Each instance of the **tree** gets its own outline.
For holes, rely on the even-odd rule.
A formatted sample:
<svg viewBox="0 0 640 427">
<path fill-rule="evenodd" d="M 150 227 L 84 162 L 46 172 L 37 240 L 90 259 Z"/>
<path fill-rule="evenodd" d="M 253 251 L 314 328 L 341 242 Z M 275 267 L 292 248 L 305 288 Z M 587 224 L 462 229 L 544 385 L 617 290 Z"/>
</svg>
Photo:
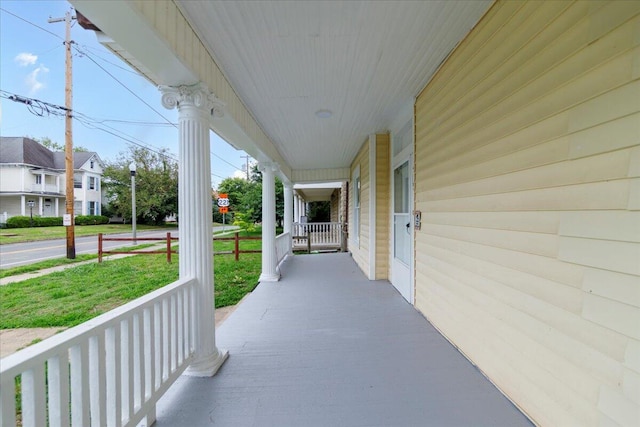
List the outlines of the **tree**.
<svg viewBox="0 0 640 427">
<path fill-rule="evenodd" d="M 229 199 L 229 216 L 227 214 L 228 222 L 232 222 L 234 217 L 237 212 L 247 212 L 241 201 L 244 195 L 248 190 L 251 183 L 243 178 L 233 177 L 223 179 L 218 188 L 218 194 L 227 194 Z M 213 203 L 214 215 L 214 220 L 217 222 L 221 222 L 222 217 L 218 212 L 217 203 Z"/>
<path fill-rule="evenodd" d="M 30 138 L 39 143 L 50 150 L 56 152 L 65 151 L 65 146 L 56 142 L 52 141 L 50 137 L 44 137 L 40 138 L 30 137 Z M 90 151 L 86 148 L 81 146 L 74 146 L 73 151 L 76 152 L 86 152 Z"/>
<path fill-rule="evenodd" d="M 242 200 L 242 203 L 246 210 L 252 210 L 254 222 L 261 221 L 262 217 L 262 174 L 259 170 L 257 164 L 254 164 L 251 168 L 250 178 L 254 186 L 246 191 Z M 276 212 L 276 221 L 279 226 L 282 226 L 282 222 L 284 218 L 284 205 L 283 182 L 277 177 L 275 177 Z"/>
<path fill-rule="evenodd" d="M 160 154 L 141 148 L 130 146 L 128 153 L 120 153 L 116 161 L 106 164 L 103 176 L 104 181 L 103 186 L 112 211 L 126 218 L 131 218 L 131 180 L 129 166 L 131 162 L 135 162 L 137 169 L 135 181 L 136 187 L 136 216 L 137 222 L 143 224 L 160 225 L 164 223 L 164 219 L 169 215 L 178 213 L 178 167 L 176 162 L 167 156 L 168 151 L 164 149 L 160 150 Z"/>
</svg>

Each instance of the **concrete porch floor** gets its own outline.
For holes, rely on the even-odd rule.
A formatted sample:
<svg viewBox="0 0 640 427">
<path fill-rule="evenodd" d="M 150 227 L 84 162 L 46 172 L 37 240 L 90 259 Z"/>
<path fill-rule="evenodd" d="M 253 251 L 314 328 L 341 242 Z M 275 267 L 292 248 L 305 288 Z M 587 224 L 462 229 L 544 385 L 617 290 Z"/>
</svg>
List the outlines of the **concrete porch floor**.
<svg viewBox="0 0 640 427">
<path fill-rule="evenodd" d="M 281 282 L 261 283 L 217 331 L 217 347 L 228 349 L 230 356 L 216 376 L 204 379 L 182 376 L 157 404 L 157 426 L 300 426 L 530 426 L 534 425 L 445 339 L 386 281 L 368 281 L 347 253 L 296 256 L 285 261 Z"/>
</svg>

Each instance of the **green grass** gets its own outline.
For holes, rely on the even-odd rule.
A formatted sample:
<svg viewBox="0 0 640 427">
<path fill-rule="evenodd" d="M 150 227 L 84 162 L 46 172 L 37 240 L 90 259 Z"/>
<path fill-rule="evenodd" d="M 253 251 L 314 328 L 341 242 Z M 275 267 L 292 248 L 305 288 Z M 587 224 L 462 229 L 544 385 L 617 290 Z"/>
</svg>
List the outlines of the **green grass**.
<svg viewBox="0 0 640 427">
<path fill-rule="evenodd" d="M 0 329 L 44 327 L 69 327 L 77 325 L 121 305 L 177 280 L 178 276 L 178 256 L 174 256 L 172 264 L 167 264 L 165 255 L 139 255 L 105 262 L 85 264 L 69 268 L 63 271 L 0 287 Z M 214 260 L 216 308 L 236 304 L 247 293 L 252 291 L 257 284 L 261 265 L 261 254 L 241 254 L 239 262 L 235 261 L 233 255 L 217 255 Z"/>
<path fill-rule="evenodd" d="M 77 263 L 98 258 L 98 254 L 78 254 L 75 259 L 62 258 L 58 258 L 46 260 L 27 265 L 19 266 L 6 269 L 0 269 L 0 278 L 39 271 L 45 269 L 65 265 Z M 118 251 L 131 251 L 145 248 L 155 245 L 152 243 L 128 247 L 119 248 Z"/>
<path fill-rule="evenodd" d="M 66 238 L 66 227 L 62 226 L 56 226 L 52 227 L 41 227 L 25 228 L 3 229 L 0 232 L 0 245 L 5 244 Z M 107 234 L 131 232 L 131 224 L 105 224 L 103 225 L 96 225 L 74 226 L 74 233 L 76 237 L 96 235 L 100 233 Z M 136 230 L 145 230 L 162 229 L 174 227 L 176 225 L 162 226 L 164 227 L 141 225 L 137 225 Z"/>
</svg>

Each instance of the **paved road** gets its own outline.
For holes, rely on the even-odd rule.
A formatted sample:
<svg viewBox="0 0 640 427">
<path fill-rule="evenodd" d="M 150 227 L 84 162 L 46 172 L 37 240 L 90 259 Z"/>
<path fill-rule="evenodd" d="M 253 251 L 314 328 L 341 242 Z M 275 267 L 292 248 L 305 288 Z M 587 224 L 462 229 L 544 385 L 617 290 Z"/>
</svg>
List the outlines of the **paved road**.
<svg viewBox="0 0 640 427">
<path fill-rule="evenodd" d="M 7 268 L 21 266 L 48 259 L 66 257 L 66 240 L 61 239 L 43 241 L 0 245 L 0 268 Z M 97 253 L 98 236 L 87 236 L 85 237 L 76 237 L 76 255 L 83 254 Z M 165 230 L 137 231 L 138 244 L 151 243 L 140 240 L 141 238 L 158 237 L 166 237 L 167 231 L 171 231 L 173 237 L 180 235 L 176 228 Z M 127 246 L 132 246 L 133 242 L 125 242 L 118 241 L 114 242 L 104 242 L 104 249 L 107 250 Z M 109 237 L 131 237 L 131 233 L 123 233 L 121 234 L 110 234 Z M 221 231 L 223 227 L 214 227 L 214 231 Z M 227 230 L 234 227 L 226 226 Z"/>
</svg>

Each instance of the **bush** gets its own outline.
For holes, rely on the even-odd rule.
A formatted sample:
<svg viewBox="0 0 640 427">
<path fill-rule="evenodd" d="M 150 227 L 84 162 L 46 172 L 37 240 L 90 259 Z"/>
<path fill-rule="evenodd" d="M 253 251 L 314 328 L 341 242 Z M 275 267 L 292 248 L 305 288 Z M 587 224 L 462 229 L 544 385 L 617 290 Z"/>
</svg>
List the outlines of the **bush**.
<svg viewBox="0 0 640 427">
<path fill-rule="evenodd" d="M 63 221 L 62 217 L 46 217 L 34 216 L 32 221 L 30 217 L 26 216 L 15 216 L 7 219 L 6 228 L 17 228 L 38 227 L 59 226 L 63 225 Z M 31 224 L 33 221 L 33 225 Z"/>
<path fill-rule="evenodd" d="M 29 227 L 31 223 L 29 217 L 25 216 L 15 216 L 8 218 L 6 224 L 7 224 L 7 228 L 22 228 Z M 34 224 L 35 222 L 35 217 L 34 219 Z"/>
<path fill-rule="evenodd" d="M 109 218 L 105 216 L 95 215 L 79 215 L 75 217 L 75 225 L 92 225 L 105 224 L 109 223 Z"/>
<path fill-rule="evenodd" d="M 63 218 L 61 217 L 38 217 L 37 220 L 37 225 L 34 225 L 39 227 L 54 226 L 62 226 L 63 224 Z M 35 221 L 36 217 L 35 219 L 34 217 L 34 223 Z"/>
</svg>

